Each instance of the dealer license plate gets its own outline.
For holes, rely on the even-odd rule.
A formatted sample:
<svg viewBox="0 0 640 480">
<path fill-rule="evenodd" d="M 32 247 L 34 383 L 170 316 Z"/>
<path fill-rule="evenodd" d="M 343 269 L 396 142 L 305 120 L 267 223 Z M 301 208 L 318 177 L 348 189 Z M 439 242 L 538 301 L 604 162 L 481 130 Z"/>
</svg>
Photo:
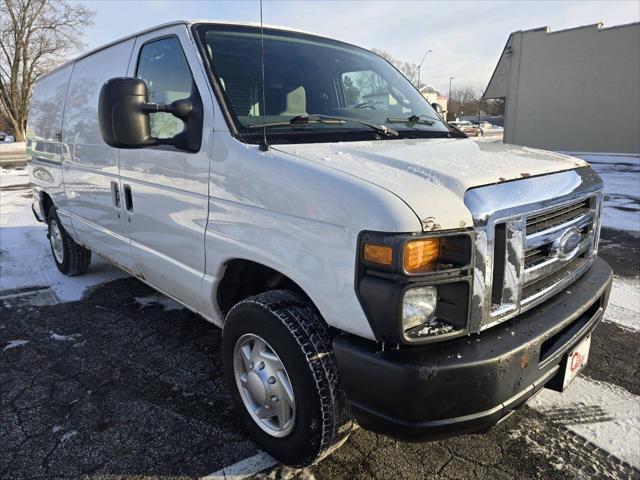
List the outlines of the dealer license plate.
<svg viewBox="0 0 640 480">
<path fill-rule="evenodd" d="M 590 347 L 591 337 L 590 335 L 569 351 L 566 359 L 566 363 L 562 388 L 564 390 L 580 371 L 584 368 L 587 363 Z"/>
</svg>

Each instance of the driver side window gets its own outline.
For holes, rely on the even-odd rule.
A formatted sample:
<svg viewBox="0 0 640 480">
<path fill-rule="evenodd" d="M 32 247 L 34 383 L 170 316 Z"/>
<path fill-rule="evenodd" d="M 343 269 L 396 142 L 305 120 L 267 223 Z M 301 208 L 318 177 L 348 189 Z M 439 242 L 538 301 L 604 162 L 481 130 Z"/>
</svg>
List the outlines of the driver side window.
<svg viewBox="0 0 640 480">
<path fill-rule="evenodd" d="M 140 50 L 136 76 L 144 81 L 147 86 L 149 102 L 160 104 L 168 104 L 174 101 L 190 97 L 194 86 L 191 72 L 179 41 L 176 37 L 169 37 L 147 43 Z M 183 122 L 171 114 L 162 112 L 151 114 L 150 119 L 152 136 L 162 138 L 171 138 L 183 130 Z"/>
</svg>

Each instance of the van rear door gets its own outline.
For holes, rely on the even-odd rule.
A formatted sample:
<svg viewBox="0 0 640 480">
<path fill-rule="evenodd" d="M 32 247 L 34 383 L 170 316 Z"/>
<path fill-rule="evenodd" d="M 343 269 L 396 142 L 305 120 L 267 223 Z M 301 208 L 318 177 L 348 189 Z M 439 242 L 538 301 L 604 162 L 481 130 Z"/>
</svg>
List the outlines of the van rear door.
<svg viewBox="0 0 640 480">
<path fill-rule="evenodd" d="M 52 72 L 39 80 L 35 87 L 31 98 L 27 130 L 27 145 L 28 167 L 31 181 L 35 191 L 34 198 L 34 209 L 40 216 L 42 220 L 46 220 L 40 206 L 40 192 L 45 191 L 51 198 L 58 211 L 58 216 L 62 224 L 69 233 L 74 235 L 73 227 L 69 218 L 67 200 L 64 190 L 64 186 L 62 174 L 61 139 L 62 117 L 66 93 L 73 65 L 66 65 Z"/>
<path fill-rule="evenodd" d="M 209 149 L 212 135 L 203 134 L 201 149 L 195 153 L 181 151 L 169 146 L 162 146 L 120 151 L 120 170 L 124 194 L 125 212 L 133 257 L 147 282 L 195 309 L 201 311 L 202 283 L 205 271 L 205 233 L 208 216 Z M 150 103 L 165 104 L 188 97 L 197 88 L 204 107 L 204 132 L 211 132 L 213 128 L 212 96 L 185 24 L 162 29 L 137 37 L 127 76 L 142 78 L 147 85 Z M 151 117 L 152 136 L 170 138 L 183 130 L 183 121 L 167 113 L 153 113 Z"/>
<path fill-rule="evenodd" d="M 80 242 L 96 253 L 107 258 L 113 263 L 134 274 L 139 274 L 131 254 L 126 223 L 127 219 L 123 212 L 123 194 L 120 183 L 118 162 L 119 150 L 106 145 L 101 136 L 98 121 L 98 100 L 101 87 L 108 79 L 125 75 L 134 43 L 133 39 L 106 48 L 79 60 L 75 63 L 71 77 L 63 117 L 63 170 L 67 197 L 73 225 Z"/>
</svg>

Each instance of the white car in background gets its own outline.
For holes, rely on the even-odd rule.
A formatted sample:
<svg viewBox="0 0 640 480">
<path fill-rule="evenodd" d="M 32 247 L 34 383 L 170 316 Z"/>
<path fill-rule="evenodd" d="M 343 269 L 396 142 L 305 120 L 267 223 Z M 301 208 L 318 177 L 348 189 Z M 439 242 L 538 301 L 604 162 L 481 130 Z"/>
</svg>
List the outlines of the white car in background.
<svg viewBox="0 0 640 480">
<path fill-rule="evenodd" d="M 462 120 L 460 121 L 455 121 L 447 122 L 451 125 L 455 127 L 467 135 L 467 136 L 474 137 L 482 136 L 483 133 L 480 127 L 476 125 L 469 121 Z"/>
</svg>

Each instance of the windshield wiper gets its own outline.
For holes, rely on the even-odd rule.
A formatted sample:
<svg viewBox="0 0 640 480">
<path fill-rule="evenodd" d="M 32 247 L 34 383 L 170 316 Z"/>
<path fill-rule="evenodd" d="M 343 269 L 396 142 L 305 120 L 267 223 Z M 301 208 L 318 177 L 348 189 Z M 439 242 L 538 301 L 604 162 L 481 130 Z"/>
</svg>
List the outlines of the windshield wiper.
<svg viewBox="0 0 640 480">
<path fill-rule="evenodd" d="M 403 117 L 391 117 L 386 119 L 386 123 L 401 123 L 422 124 L 426 125 L 433 126 L 437 120 L 423 115 L 415 115 L 415 114 L 405 118 Z"/>
<path fill-rule="evenodd" d="M 248 128 L 253 129 L 266 128 L 282 126 L 316 123 L 327 124 L 336 124 L 355 123 L 366 126 L 383 134 L 386 135 L 398 136 L 399 134 L 395 129 L 379 124 L 362 120 L 345 117 L 340 117 L 317 114 L 312 114 L 308 115 L 299 115 L 286 122 L 275 122 L 248 126 Z"/>
<path fill-rule="evenodd" d="M 449 124 L 443 119 L 439 118 L 439 119 L 423 115 L 412 115 L 406 118 L 399 117 L 395 117 L 387 118 L 388 123 L 422 124 L 432 126 L 438 121 L 442 123 L 448 129 L 449 133 L 449 137 L 458 138 L 467 138 L 467 135 L 455 127 Z"/>
</svg>

